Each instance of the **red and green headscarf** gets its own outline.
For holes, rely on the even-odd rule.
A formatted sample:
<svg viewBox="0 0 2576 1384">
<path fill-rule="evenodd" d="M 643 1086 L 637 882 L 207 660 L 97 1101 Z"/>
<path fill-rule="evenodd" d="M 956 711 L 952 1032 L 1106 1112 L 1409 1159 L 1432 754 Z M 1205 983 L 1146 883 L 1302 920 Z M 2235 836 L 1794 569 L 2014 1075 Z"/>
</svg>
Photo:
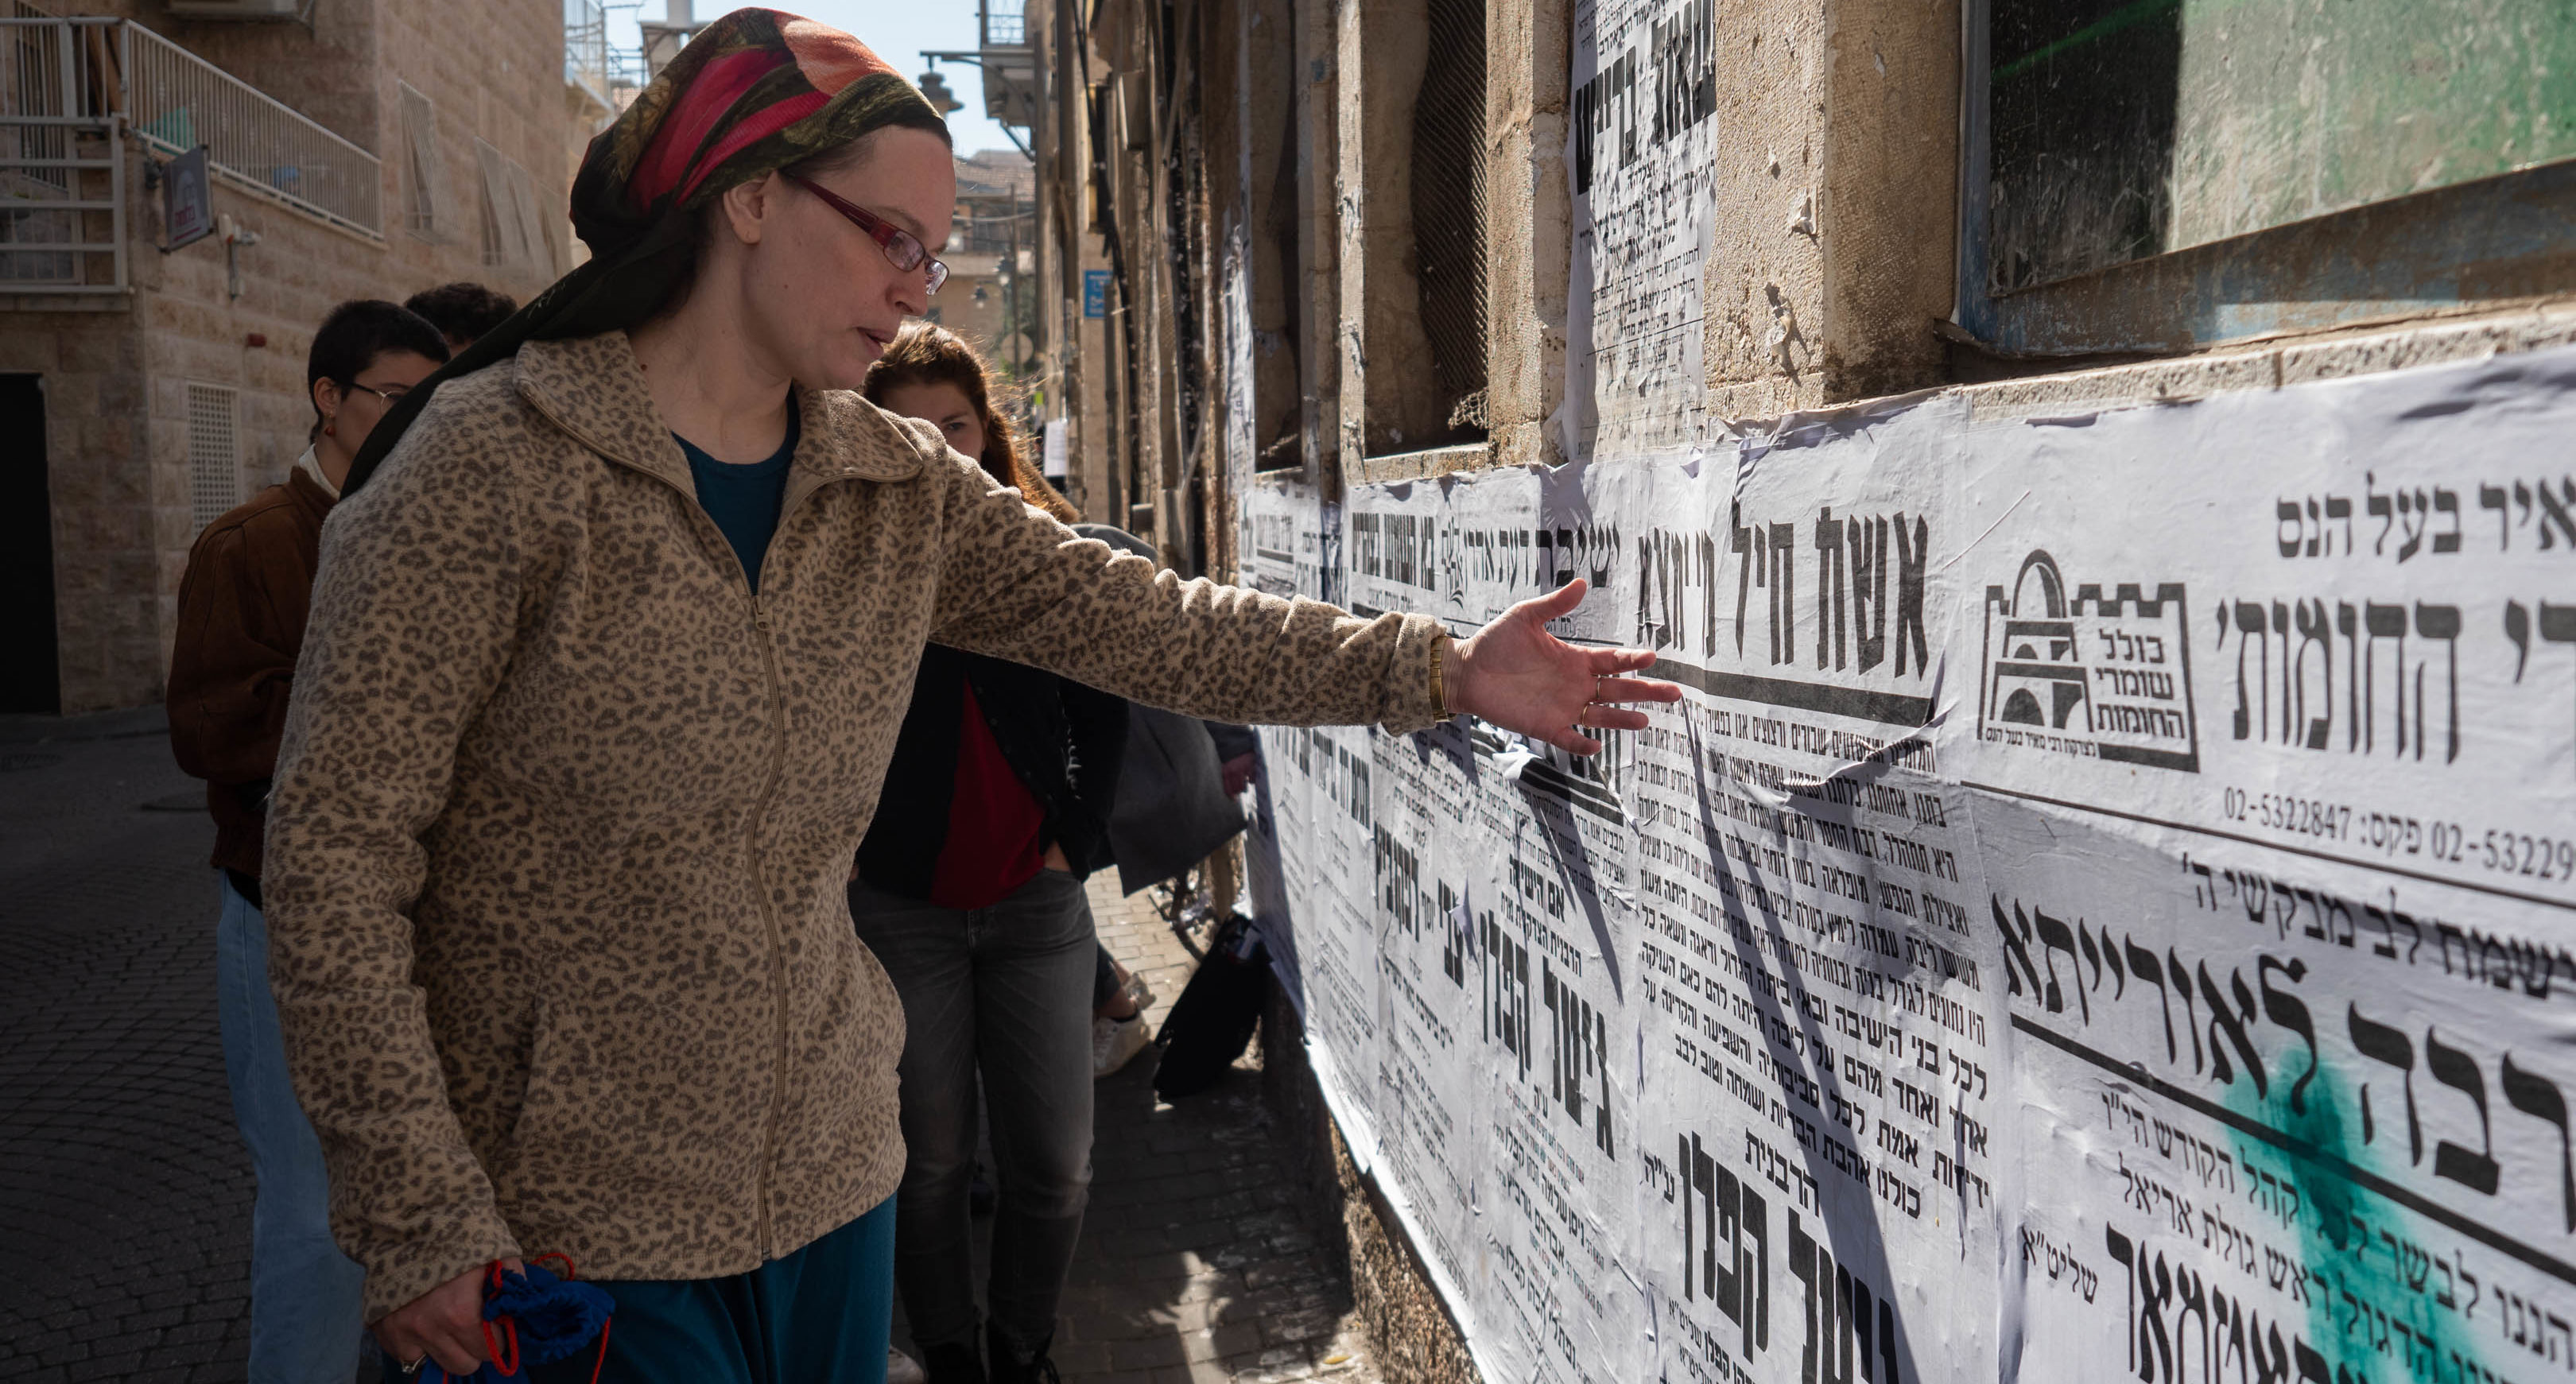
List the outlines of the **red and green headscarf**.
<svg viewBox="0 0 2576 1384">
<path fill-rule="evenodd" d="M 441 381 L 510 357 L 526 341 L 586 336 L 636 325 L 663 307 L 694 266 L 700 208 L 729 188 L 835 149 L 879 128 L 906 126 L 947 135 L 943 118 L 908 80 L 852 35 L 776 10 L 742 8 L 704 26 L 615 122 L 591 141 L 571 191 L 571 220 L 593 255 L 451 361 L 378 423 L 354 463 L 343 492 L 354 491 L 391 449 Z"/>
</svg>

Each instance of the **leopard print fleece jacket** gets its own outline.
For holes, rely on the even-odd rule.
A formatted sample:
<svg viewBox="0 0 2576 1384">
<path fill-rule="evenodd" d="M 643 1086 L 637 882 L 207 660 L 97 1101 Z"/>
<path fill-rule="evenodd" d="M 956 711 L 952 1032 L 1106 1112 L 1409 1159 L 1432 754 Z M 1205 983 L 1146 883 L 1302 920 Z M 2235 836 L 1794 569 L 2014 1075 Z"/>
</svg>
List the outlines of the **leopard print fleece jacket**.
<svg viewBox="0 0 2576 1384">
<path fill-rule="evenodd" d="M 1237 723 L 1376 723 L 1401 732 L 1436 722 L 1431 675 L 1447 635 L 1418 616 L 1357 620 L 1331 607 L 1178 577 L 1069 531 L 945 447 L 933 425 L 891 417 L 851 392 L 800 392 L 801 432 L 757 596 L 695 491 L 623 333 L 526 345 L 513 360 L 445 384 L 378 476 L 331 515 L 277 774 L 266 869 L 272 976 L 295 1086 L 325 1151 L 335 1238 L 366 1270 L 369 1321 L 496 1257 L 561 1252 L 594 1279 L 690 1279 L 744 1273 L 856 1218 L 893 1193 L 904 1166 L 895 1075 L 905 1027 L 895 989 L 853 932 L 843 885 L 872 814 L 926 640 L 1026 663 L 1156 706 Z"/>
</svg>

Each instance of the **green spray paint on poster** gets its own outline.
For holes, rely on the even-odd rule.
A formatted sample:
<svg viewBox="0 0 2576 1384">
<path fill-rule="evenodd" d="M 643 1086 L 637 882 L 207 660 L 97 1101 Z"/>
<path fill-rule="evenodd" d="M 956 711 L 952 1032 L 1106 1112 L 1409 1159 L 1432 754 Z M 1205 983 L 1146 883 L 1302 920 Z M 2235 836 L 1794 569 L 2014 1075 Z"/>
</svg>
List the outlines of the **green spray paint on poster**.
<svg viewBox="0 0 2576 1384">
<path fill-rule="evenodd" d="M 2373 1137 L 2366 1143 L 2359 1132 L 2362 1094 L 2302 1045 L 2270 1054 L 2267 1086 L 2261 1093 L 2242 1071 L 2224 1089 L 2225 1104 L 2238 1114 L 2268 1126 L 2323 1157 L 2307 1156 L 2241 1137 L 2235 1141 L 2240 1166 L 2249 1177 L 2258 1168 L 2294 1188 L 2299 1206 L 2292 1224 L 2300 1266 L 2308 1271 L 2306 1328 L 2292 1350 L 2312 1350 L 2323 1362 L 2325 1378 L 2355 1384 L 2396 1384 L 2400 1381 L 2482 1378 L 2465 1293 L 2450 1291 L 2450 1307 L 2441 1302 L 2442 1285 L 2429 1275 L 2409 1275 L 2400 1248 L 2423 1238 L 2412 1229 L 2421 1221 L 2343 1175 L 2334 1161 L 2395 1179 L 2409 1177 L 2403 1095 L 2385 1081 L 2376 1092 Z M 2291 1378 L 2301 1377 L 2303 1360 L 2292 1359 Z"/>
</svg>

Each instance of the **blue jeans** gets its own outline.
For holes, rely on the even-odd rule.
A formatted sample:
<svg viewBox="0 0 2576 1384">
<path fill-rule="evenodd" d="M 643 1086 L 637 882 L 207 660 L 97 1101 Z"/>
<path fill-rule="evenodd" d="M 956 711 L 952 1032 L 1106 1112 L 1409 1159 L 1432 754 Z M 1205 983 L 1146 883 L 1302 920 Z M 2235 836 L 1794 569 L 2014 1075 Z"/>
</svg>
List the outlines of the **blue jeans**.
<svg viewBox="0 0 2576 1384">
<path fill-rule="evenodd" d="M 603 1364 L 596 1344 L 560 1362 L 526 1365 L 529 1384 L 590 1384 L 596 1364 L 598 1384 L 883 1384 L 890 1330 L 895 1212 L 891 1198 L 860 1218 L 781 1258 L 745 1273 L 703 1280 L 601 1282 L 615 1302 Z"/>
<path fill-rule="evenodd" d="M 859 880 L 849 890 L 858 934 L 887 969 L 904 1005 L 908 1036 L 899 1068 L 907 1169 L 897 1195 L 896 1277 L 916 1340 L 923 1347 L 974 1342 L 977 1324 L 970 1242 L 969 1183 L 976 1152 L 978 1073 L 990 1121 L 999 1193 L 988 1295 L 995 1336 L 1023 1360 L 1048 1346 L 1088 1197 L 1093 1106 L 1090 1037 L 1097 944 L 1082 881 L 1048 868 L 1005 899 L 984 909 L 956 910 L 893 895 Z"/>
<path fill-rule="evenodd" d="M 236 1119 L 256 1176 L 256 1196 L 252 1220 L 250 1384 L 347 1384 L 356 1374 L 363 1331 L 363 1272 L 333 1241 L 328 1222 L 328 1187 L 318 1140 L 289 1083 L 276 1008 L 268 982 L 266 925 L 263 916 L 219 873 L 222 909 L 217 932 L 217 970 L 222 1041 Z"/>
</svg>

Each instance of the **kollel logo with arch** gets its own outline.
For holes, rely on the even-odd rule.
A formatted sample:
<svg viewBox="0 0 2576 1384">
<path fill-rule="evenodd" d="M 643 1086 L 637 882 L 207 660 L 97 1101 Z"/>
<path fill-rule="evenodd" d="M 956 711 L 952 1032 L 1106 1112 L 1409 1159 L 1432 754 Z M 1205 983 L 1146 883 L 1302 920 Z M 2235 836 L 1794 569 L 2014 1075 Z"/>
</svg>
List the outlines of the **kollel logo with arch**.
<svg viewBox="0 0 2576 1384">
<path fill-rule="evenodd" d="M 2056 560 L 2043 549 L 2026 556 L 2010 590 L 1997 584 L 1987 587 L 1978 731 L 1982 740 L 2098 759 L 2197 773 L 2199 766 L 2189 664 L 2187 605 L 2183 583 L 2161 583 L 2150 598 L 2139 583 L 2118 584 L 2107 599 L 2098 583 L 2069 589 Z"/>
</svg>

